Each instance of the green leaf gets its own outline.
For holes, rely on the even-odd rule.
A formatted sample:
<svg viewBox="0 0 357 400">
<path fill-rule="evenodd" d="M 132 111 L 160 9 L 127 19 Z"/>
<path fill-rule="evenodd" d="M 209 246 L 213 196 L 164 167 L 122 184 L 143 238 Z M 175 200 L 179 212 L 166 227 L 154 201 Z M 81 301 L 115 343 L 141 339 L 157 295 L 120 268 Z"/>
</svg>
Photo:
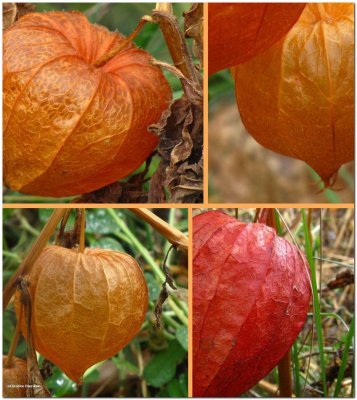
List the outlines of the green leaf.
<svg viewBox="0 0 357 400">
<path fill-rule="evenodd" d="M 108 214 L 105 209 L 91 209 L 86 215 L 86 232 L 96 234 L 107 234 L 117 232 L 118 228 L 115 222 Z"/>
<path fill-rule="evenodd" d="M 176 365 L 184 359 L 186 353 L 180 344 L 175 340 L 170 341 L 167 349 L 155 355 L 151 360 L 146 366 L 144 370 L 144 376 L 148 384 L 155 387 L 160 387 L 165 384 L 169 382 L 174 378 L 176 371 Z"/>
<path fill-rule="evenodd" d="M 183 393 L 182 393 L 180 385 L 177 379 L 173 379 L 173 380 L 169 382 L 167 386 L 167 390 L 169 397 L 171 397 L 178 398 L 183 397 Z"/>
<path fill-rule="evenodd" d="M 102 237 L 98 238 L 92 237 L 89 240 L 91 247 L 95 247 L 98 248 L 115 250 L 123 252 L 125 252 L 125 251 L 122 245 L 115 239 L 111 237 Z"/>
<path fill-rule="evenodd" d="M 188 397 L 188 376 L 187 372 L 186 372 L 179 375 L 178 379 L 182 393 L 183 393 L 182 397 Z"/>
<path fill-rule="evenodd" d="M 83 380 L 84 383 L 88 383 L 95 382 L 97 380 L 98 380 L 100 374 L 98 370 L 99 369 L 93 369 L 88 375 L 84 375 Z"/>
<path fill-rule="evenodd" d="M 149 295 L 149 300 L 152 301 L 156 302 L 158 300 L 161 288 L 160 284 L 156 281 L 155 277 L 150 273 L 144 273 L 145 279 L 148 287 Z"/>
<path fill-rule="evenodd" d="M 188 328 L 182 325 L 176 330 L 176 337 L 179 343 L 180 343 L 184 350 L 188 351 Z"/>
<path fill-rule="evenodd" d="M 187 373 L 182 373 L 176 378 L 172 380 L 168 383 L 166 387 L 168 396 L 169 397 L 183 398 L 188 397 L 188 378 Z"/>
<path fill-rule="evenodd" d="M 139 370 L 137 366 L 130 362 L 125 359 L 122 359 L 117 357 L 113 357 L 112 360 L 115 364 L 118 370 L 122 373 L 132 373 L 136 375 L 139 375 Z"/>
<path fill-rule="evenodd" d="M 48 389 L 52 392 L 52 397 L 60 397 L 69 396 L 77 392 L 77 385 L 71 380 L 58 368 L 54 367 L 53 371 L 53 375 L 46 380 L 46 385 Z"/>
</svg>

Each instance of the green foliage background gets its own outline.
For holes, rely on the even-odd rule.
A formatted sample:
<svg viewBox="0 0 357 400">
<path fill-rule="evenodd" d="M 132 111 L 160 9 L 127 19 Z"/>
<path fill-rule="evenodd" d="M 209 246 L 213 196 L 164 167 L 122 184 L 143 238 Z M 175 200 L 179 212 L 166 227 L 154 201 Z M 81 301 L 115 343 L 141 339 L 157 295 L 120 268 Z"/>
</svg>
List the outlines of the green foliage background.
<svg viewBox="0 0 357 400">
<path fill-rule="evenodd" d="M 170 246 L 169 242 L 160 235 L 151 227 L 128 210 L 116 209 L 86 209 L 86 246 L 106 248 L 125 252 L 133 256 L 143 269 L 149 291 L 149 306 L 145 321 L 140 332 L 136 336 L 122 351 L 112 357 L 111 369 L 116 368 L 113 379 L 117 384 L 115 388 L 105 387 L 95 395 L 114 397 L 187 397 L 188 384 L 187 351 L 188 347 L 187 304 L 185 297 L 187 285 L 187 260 L 183 254 L 172 249 L 169 255 L 167 265 L 171 270 L 179 291 L 170 298 L 171 303 L 165 302 L 161 330 L 156 330 L 155 323 L 154 308 L 161 289 L 162 279 L 161 268 L 166 253 Z M 28 252 L 53 210 L 49 209 L 3 209 L 4 232 L 3 239 L 3 285 L 8 281 Z M 92 367 L 85 373 L 83 385 L 78 386 L 55 366 L 53 375 L 45 382 L 54 397 L 75 396 L 92 396 L 101 380 L 99 371 L 109 370 L 109 362 L 102 362 Z M 186 234 L 188 229 L 188 209 L 161 209 L 155 211 L 160 217 Z M 12 303 L 3 313 L 3 353 L 7 354 L 15 330 L 16 318 Z M 15 355 L 26 358 L 25 341 L 21 338 Z M 72 226 L 74 219 L 73 215 L 68 222 L 68 230 Z"/>
</svg>

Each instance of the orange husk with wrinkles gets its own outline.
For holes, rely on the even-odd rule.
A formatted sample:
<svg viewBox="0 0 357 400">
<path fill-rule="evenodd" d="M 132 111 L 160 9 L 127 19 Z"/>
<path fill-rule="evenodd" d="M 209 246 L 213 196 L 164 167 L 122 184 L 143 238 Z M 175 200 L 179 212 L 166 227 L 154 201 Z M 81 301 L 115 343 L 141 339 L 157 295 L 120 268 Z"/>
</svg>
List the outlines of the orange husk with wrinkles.
<svg viewBox="0 0 357 400">
<path fill-rule="evenodd" d="M 12 357 L 12 364 L 7 367 L 4 366 L 8 358 L 8 357 L 3 355 L 3 398 L 13 398 L 26 397 L 26 386 L 28 383 L 27 368 L 27 364 L 25 360 L 16 357 Z"/>
<path fill-rule="evenodd" d="M 209 49 L 208 53 L 209 63 L 209 75 L 218 71 L 247 61 L 253 57 L 269 48 L 288 32 L 300 16 L 305 6 L 305 3 L 279 3 L 275 4 L 259 3 L 210 3 L 208 6 L 208 29 Z"/>
<path fill-rule="evenodd" d="M 31 329 L 36 350 L 59 367 L 70 378 L 76 382 L 81 382 L 84 372 L 91 366 L 116 354 L 138 333 L 145 318 L 148 304 L 148 289 L 142 272 L 136 261 L 127 254 L 110 250 L 86 248 L 83 254 L 76 249 L 68 249 L 57 246 L 47 246 L 37 260 L 28 278 L 32 307 Z M 22 322 L 22 331 L 27 336 L 25 324 Z M 19 309 L 19 297 L 16 301 L 17 313 Z"/>
<path fill-rule="evenodd" d="M 4 181 L 11 189 L 30 194 L 59 197 L 81 194 L 95 190 L 130 174 L 142 164 L 158 144 L 158 137 L 147 130 L 148 126 L 157 122 L 171 100 L 171 90 L 161 70 L 152 64 L 152 56 L 131 43 L 125 43 L 125 37 L 118 33 L 110 32 L 102 26 L 90 24 L 83 14 L 76 12 L 28 13 L 3 33 L 3 73 Z M 107 54 L 116 46 L 124 43 L 123 47 L 115 57 L 101 67 L 94 66 L 95 62 Z"/>
<path fill-rule="evenodd" d="M 236 87 L 236 97 L 241 118 L 248 132 L 263 146 L 278 153 L 305 161 L 317 172 L 327 187 L 332 184 L 341 165 L 354 159 L 354 5 L 350 3 L 312 3 L 307 5 L 298 21 L 285 37 L 268 50 L 249 61 L 232 69 Z"/>
</svg>

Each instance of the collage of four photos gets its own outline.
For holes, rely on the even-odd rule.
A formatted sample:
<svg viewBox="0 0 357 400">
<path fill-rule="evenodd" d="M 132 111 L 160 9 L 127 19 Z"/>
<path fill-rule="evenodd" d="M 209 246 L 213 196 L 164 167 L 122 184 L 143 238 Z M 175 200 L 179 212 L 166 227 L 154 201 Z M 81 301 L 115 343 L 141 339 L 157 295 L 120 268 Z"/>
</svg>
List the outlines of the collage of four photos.
<svg viewBox="0 0 357 400">
<path fill-rule="evenodd" d="M 354 287 L 355 233 L 354 197 L 355 193 L 354 141 L 355 117 L 355 3 L 240 3 L 153 3 L 147 2 L 3 3 L 2 72 L 3 239 L 2 398 L 68 397 L 147 398 L 251 398 L 258 397 L 273 398 L 355 398 L 355 292 Z"/>
</svg>

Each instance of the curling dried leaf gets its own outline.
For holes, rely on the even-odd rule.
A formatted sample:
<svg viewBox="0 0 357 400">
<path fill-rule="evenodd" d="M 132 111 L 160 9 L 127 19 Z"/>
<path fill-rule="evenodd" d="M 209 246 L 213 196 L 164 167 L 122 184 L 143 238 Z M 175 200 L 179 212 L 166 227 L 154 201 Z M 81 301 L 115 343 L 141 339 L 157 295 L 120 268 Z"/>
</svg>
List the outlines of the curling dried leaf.
<svg viewBox="0 0 357 400">
<path fill-rule="evenodd" d="M 194 39 L 193 49 L 193 53 L 200 61 L 201 67 L 203 64 L 203 13 L 204 3 L 194 3 L 191 7 L 187 12 L 184 12 L 185 24 L 185 36 Z"/>
<path fill-rule="evenodd" d="M 197 203 L 202 201 L 203 195 L 203 162 L 202 153 L 203 131 L 203 121 L 202 110 L 198 104 L 193 104 L 185 95 L 172 104 L 169 111 L 163 114 L 162 118 L 158 124 L 149 128 L 160 136 L 160 143 L 158 147 L 158 151 L 162 159 L 158 169 L 155 173 L 151 182 L 149 198 L 153 201 L 164 198 L 164 188 L 167 187 L 171 194 L 170 201 L 174 203 Z"/>
<path fill-rule="evenodd" d="M 35 6 L 33 4 L 29 3 L 3 3 L 3 30 L 7 29 L 8 28 L 16 21 L 24 15 L 35 10 Z"/>
</svg>

